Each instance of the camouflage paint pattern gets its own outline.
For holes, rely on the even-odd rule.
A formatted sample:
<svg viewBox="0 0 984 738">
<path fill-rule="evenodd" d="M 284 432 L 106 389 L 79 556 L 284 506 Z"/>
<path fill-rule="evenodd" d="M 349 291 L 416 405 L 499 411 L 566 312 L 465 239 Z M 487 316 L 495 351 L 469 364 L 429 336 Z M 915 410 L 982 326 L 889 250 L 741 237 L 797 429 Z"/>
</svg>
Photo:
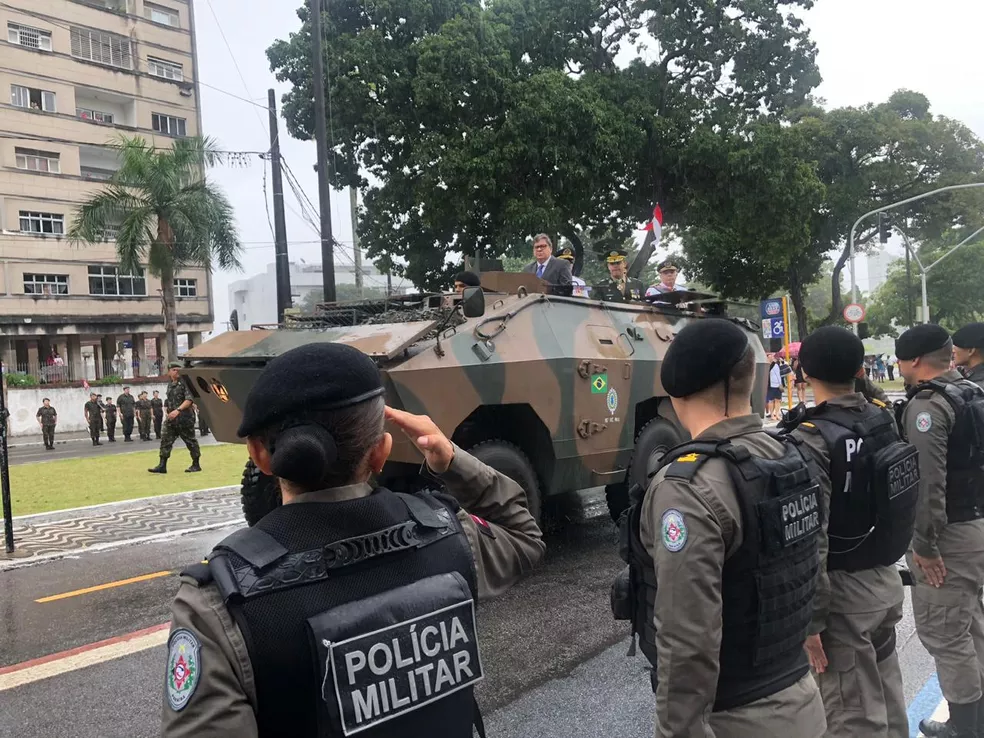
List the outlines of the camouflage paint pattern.
<svg viewBox="0 0 984 738">
<path fill-rule="evenodd" d="M 314 341 L 340 341 L 356 347 L 375 358 L 384 377 L 387 404 L 410 412 L 429 415 L 450 438 L 462 430 L 472 413 L 504 407 L 527 406 L 549 436 L 550 449 L 523 449 L 537 468 L 545 495 L 623 481 L 638 430 L 655 416 L 676 420 L 660 381 L 660 363 L 677 330 L 702 316 L 670 307 L 628 303 L 619 304 L 538 294 L 486 294 L 486 313 L 442 333 L 443 356 L 436 352 L 434 338 L 419 340 L 436 325 L 431 321 L 343 327 L 320 330 L 256 330 L 225 333 L 188 352 L 182 372 L 218 441 L 243 442 L 235 435 L 241 418 L 241 404 L 267 360 L 297 346 Z M 756 352 L 758 368 L 752 408 L 762 414 L 767 382 L 768 360 L 752 325 L 741 321 Z M 389 462 L 418 465 L 422 459 L 402 433 L 394 432 L 394 448 Z M 509 438 L 529 429 L 503 428 L 484 436 Z M 603 390 L 591 385 L 601 376 L 605 379 Z M 542 455 L 553 453 L 549 467 Z"/>
</svg>

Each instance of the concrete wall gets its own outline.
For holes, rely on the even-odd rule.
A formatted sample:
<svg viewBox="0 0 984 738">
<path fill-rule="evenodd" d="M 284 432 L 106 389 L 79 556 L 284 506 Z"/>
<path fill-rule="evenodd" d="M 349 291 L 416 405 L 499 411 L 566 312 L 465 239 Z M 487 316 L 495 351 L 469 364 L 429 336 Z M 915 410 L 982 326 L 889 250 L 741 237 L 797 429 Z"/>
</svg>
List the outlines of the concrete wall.
<svg viewBox="0 0 984 738">
<path fill-rule="evenodd" d="M 40 435 L 36 417 L 37 409 L 42 406 L 43 399 L 47 397 L 58 412 L 58 423 L 55 433 L 79 431 L 86 431 L 83 407 L 89 399 L 89 393 L 81 388 L 46 389 L 42 388 L 8 388 L 7 398 L 12 436 Z M 162 399 L 166 393 L 166 383 L 133 385 L 130 392 L 135 396 L 145 389 L 152 398 L 154 389 L 160 391 Z M 104 399 L 111 396 L 115 402 L 123 390 L 122 385 L 108 385 L 99 387 L 93 385 L 92 390 L 103 395 Z"/>
</svg>

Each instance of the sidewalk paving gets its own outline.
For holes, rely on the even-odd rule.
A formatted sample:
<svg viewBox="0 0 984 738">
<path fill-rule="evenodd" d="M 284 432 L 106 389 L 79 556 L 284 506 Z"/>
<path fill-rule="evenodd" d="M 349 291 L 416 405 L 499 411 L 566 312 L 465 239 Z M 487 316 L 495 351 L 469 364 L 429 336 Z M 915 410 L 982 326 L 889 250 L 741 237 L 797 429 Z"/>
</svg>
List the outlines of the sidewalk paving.
<svg viewBox="0 0 984 738">
<path fill-rule="evenodd" d="M 33 434 L 16 436 L 8 436 L 8 449 L 12 449 L 39 446 L 43 446 L 43 440 L 39 431 L 37 434 Z M 91 442 L 91 438 L 88 431 L 75 431 L 71 432 L 56 432 L 54 443 L 57 445 L 84 441 Z M 117 428 L 116 434 L 122 440 L 122 432 Z M 106 439 L 104 430 L 101 437 L 104 443 Z M 133 436 L 139 438 L 138 434 L 135 427 Z M 201 437 L 196 427 L 196 437 Z"/>
<path fill-rule="evenodd" d="M 91 551 L 108 549 L 130 544 L 163 539 L 193 532 L 244 524 L 237 485 L 149 498 L 110 503 L 83 508 L 15 517 L 13 523 L 15 551 L 8 555 L 0 543 L 0 571 Z M 0 526 L 0 531 L 5 532 L 5 526 Z"/>
</svg>

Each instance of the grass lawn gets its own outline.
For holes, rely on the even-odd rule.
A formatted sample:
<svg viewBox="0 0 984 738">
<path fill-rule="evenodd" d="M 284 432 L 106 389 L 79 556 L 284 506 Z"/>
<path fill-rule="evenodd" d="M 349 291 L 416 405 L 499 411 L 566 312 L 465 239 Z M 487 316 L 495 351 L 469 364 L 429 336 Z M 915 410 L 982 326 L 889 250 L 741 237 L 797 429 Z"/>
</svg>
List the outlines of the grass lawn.
<svg viewBox="0 0 984 738">
<path fill-rule="evenodd" d="M 17 516 L 129 499 L 148 497 L 207 488 L 239 484 L 248 456 L 245 445 L 231 444 L 203 447 L 201 463 L 204 472 L 191 474 L 183 472 L 190 464 L 190 457 L 180 440 L 174 447 L 166 475 L 151 474 L 146 470 L 156 465 L 160 457 L 156 448 L 152 451 L 119 454 L 108 456 L 10 466 L 10 478 L 13 514 Z"/>
</svg>

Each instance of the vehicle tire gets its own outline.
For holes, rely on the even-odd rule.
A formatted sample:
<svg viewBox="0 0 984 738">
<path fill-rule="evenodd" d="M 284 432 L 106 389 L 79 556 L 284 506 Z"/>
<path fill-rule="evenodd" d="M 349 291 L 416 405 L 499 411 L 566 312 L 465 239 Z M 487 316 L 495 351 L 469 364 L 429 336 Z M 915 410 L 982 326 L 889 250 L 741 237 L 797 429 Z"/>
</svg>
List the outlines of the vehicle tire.
<svg viewBox="0 0 984 738">
<path fill-rule="evenodd" d="M 484 463 L 518 483 L 526 494 L 527 507 L 539 525 L 541 521 L 542 499 L 537 475 L 527 455 L 518 447 L 511 443 L 500 440 L 491 440 L 477 444 L 469 449 L 469 453 Z"/>
<path fill-rule="evenodd" d="M 243 513 L 248 525 L 253 526 L 264 516 L 282 504 L 280 489 L 276 478 L 266 475 L 256 467 L 251 459 L 246 464 L 242 479 L 241 494 L 241 501 Z"/>
<path fill-rule="evenodd" d="M 646 488 L 650 471 L 656 469 L 665 453 L 684 441 L 680 433 L 670 421 L 657 417 L 647 423 L 636 436 L 633 454 L 630 460 L 625 482 L 606 486 L 606 497 L 613 522 L 618 523 L 622 515 L 629 508 L 629 489 L 637 483 Z"/>
</svg>

